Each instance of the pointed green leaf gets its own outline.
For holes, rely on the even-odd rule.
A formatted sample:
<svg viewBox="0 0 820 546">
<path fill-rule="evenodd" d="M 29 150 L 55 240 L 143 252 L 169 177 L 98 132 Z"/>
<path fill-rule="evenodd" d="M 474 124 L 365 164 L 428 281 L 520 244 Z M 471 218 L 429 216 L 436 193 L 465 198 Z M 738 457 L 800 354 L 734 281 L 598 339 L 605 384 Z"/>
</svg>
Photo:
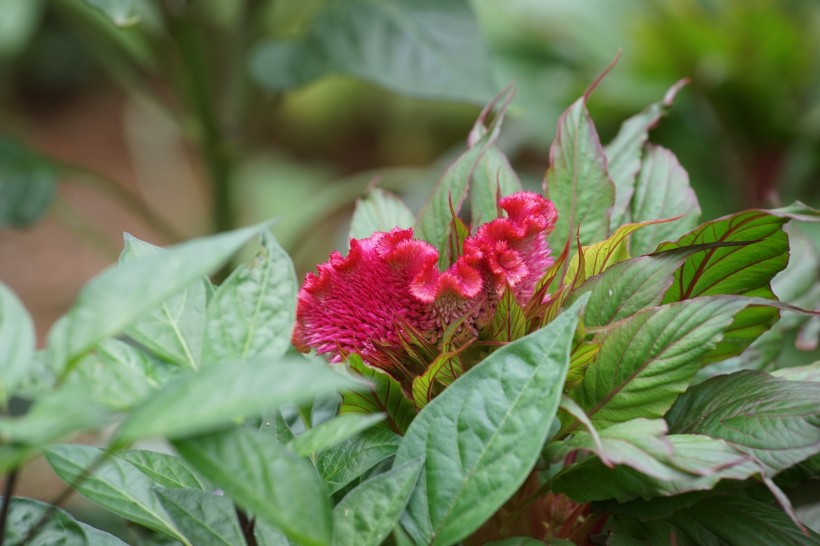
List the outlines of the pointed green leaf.
<svg viewBox="0 0 820 546">
<path fill-rule="evenodd" d="M 149 349 L 162 358 L 180 365 L 192 368 L 198 368 L 204 334 L 204 319 L 209 287 L 207 279 L 203 278 L 197 279 L 163 301 L 155 308 L 137 318 L 126 330 L 127 335 Z M 120 256 L 120 263 L 131 263 L 147 256 L 163 252 L 163 249 L 125 233 L 125 247 Z"/>
<path fill-rule="evenodd" d="M 697 198 L 689 183 L 689 177 L 672 152 L 662 147 L 651 145 L 647 147 L 630 206 L 630 217 L 633 222 L 639 222 L 661 218 L 681 217 L 670 223 L 656 223 L 634 234 L 631 239 L 630 249 L 631 255 L 640 255 L 652 252 L 659 243 L 674 240 L 696 226 L 701 213 Z"/>
<path fill-rule="evenodd" d="M 396 456 L 396 466 L 420 457 L 425 457 L 425 465 L 402 523 L 415 541 L 427 544 L 452 544 L 468 536 L 479 527 L 516 491 L 530 473 L 539 455 L 557 409 L 568 367 L 571 346 L 580 313 L 588 298 L 584 297 L 544 328 L 499 349 L 458 379 L 423 409 L 410 426 Z"/>
<path fill-rule="evenodd" d="M 583 246 L 605 239 L 610 229 L 609 212 L 615 201 L 615 187 L 607 171 L 607 159 L 599 140 L 598 134 L 586 108 L 586 95 L 571 105 L 559 119 L 556 135 L 550 149 L 550 164 L 546 177 L 547 194 L 560 214 L 549 240 L 551 248 L 562 248 L 580 229 L 580 241 Z"/>
<path fill-rule="evenodd" d="M 210 487 L 207 482 L 195 473 L 183 459 L 170 454 L 138 449 L 132 449 L 117 453 L 116 456 L 130 463 L 156 483 L 167 488 L 206 489 Z"/>
<path fill-rule="evenodd" d="M 386 428 L 376 427 L 368 430 L 359 435 L 319 453 L 316 462 L 317 469 L 324 480 L 330 493 L 334 493 L 350 483 L 377 464 L 396 454 L 401 437 Z"/>
<path fill-rule="evenodd" d="M 292 262 L 288 255 L 279 245 L 269 231 L 265 230 L 262 235 L 262 246 L 252 266 L 240 265 L 217 290 L 207 308 L 206 327 L 206 336 L 203 349 L 203 362 L 210 364 L 222 361 L 233 361 L 253 359 L 266 359 L 275 360 L 282 356 L 289 346 L 295 317 L 296 296 L 298 285 Z"/>
<path fill-rule="evenodd" d="M 126 461 L 109 457 L 95 468 L 92 473 L 74 487 L 78 492 L 97 504 L 125 518 L 167 535 L 188 546 L 192 545 L 177 530 L 153 493 L 153 482 Z M 74 484 L 104 453 L 95 447 L 79 445 L 57 445 L 43 450 L 46 459 L 59 477 L 68 484 Z"/>
<path fill-rule="evenodd" d="M 679 433 L 702 434 L 725 440 L 740 450 L 752 455 L 765 466 L 767 475 L 771 476 L 802 461 L 820 451 L 820 383 L 789 380 L 772 376 L 764 372 L 743 371 L 731 374 L 715 377 L 690 389 L 678 399 L 666 417 L 672 431 Z"/>
<path fill-rule="evenodd" d="M 737 312 L 749 303 L 742 301 L 714 297 L 676 303 L 648 309 L 611 326 L 602 336 L 601 347 L 595 361 L 590 364 L 580 385 L 570 393 L 598 428 L 605 428 L 614 424 L 642 417 L 653 418 L 661 417 L 685 389 L 699 368 L 701 357 L 715 346 Z"/>
<path fill-rule="evenodd" d="M 5 407 L 8 397 L 14 393 L 34 355 L 35 343 L 34 325 L 31 316 L 14 293 L 4 284 L 0 281 L 0 356 L 0 406 Z"/>
<path fill-rule="evenodd" d="M 472 218 L 472 226 L 476 227 L 484 223 L 490 222 L 498 217 L 498 199 L 512 194 L 522 190 L 521 182 L 504 154 L 497 146 L 493 145 L 485 153 L 474 172 L 470 191 Z"/>
<path fill-rule="evenodd" d="M 499 300 L 498 305 L 488 328 L 488 338 L 493 341 L 506 342 L 514 341 L 522 337 L 526 334 L 526 318 L 523 310 L 511 289 L 507 289 Z"/>
<path fill-rule="evenodd" d="M 305 456 L 322 451 L 354 436 L 384 420 L 385 414 L 374 414 L 366 415 L 362 414 L 348 413 L 326 421 L 294 438 L 287 446 L 299 455 Z"/>
<path fill-rule="evenodd" d="M 357 392 L 347 391 L 342 393 L 343 400 L 340 409 L 340 414 L 351 413 L 387 413 L 389 426 L 397 432 L 401 433 L 405 431 L 416 414 L 415 406 L 404 394 L 401 387 L 397 381 L 382 371 L 366 365 L 357 354 L 350 354 L 348 361 L 350 368 L 359 374 L 372 384 L 371 389 L 362 389 Z"/>
<path fill-rule="evenodd" d="M 47 337 L 51 366 L 58 371 L 104 339 L 120 332 L 141 316 L 150 311 L 186 286 L 219 268 L 248 240 L 262 228 L 254 226 L 190 241 L 171 247 L 165 252 L 147 255 L 138 260 L 108 268 L 85 285 L 71 309 L 54 326 Z"/>
<path fill-rule="evenodd" d="M 346 495 L 333 509 L 334 544 L 341 546 L 354 544 L 358 546 L 380 546 L 396 524 L 408 501 L 418 478 L 422 464 L 420 460 L 415 461 L 411 460 L 386 472 L 370 478 L 360 484 Z"/>
<path fill-rule="evenodd" d="M 400 198 L 393 194 L 378 188 L 373 188 L 365 198 L 357 200 L 351 223 L 349 237 L 359 239 L 370 237 L 375 231 L 388 232 L 396 227 L 405 229 L 413 226 L 414 218 L 413 214 Z"/>
<path fill-rule="evenodd" d="M 45 214 L 55 197 L 58 172 L 56 165 L 48 159 L 29 149 L 19 142 L 8 138 L 0 138 L 0 229 L 8 227 L 24 227 L 32 224 Z"/>
<path fill-rule="evenodd" d="M 230 498 L 243 507 L 280 528 L 290 539 L 307 546 L 330 545 L 332 530 L 330 503 L 324 485 L 310 462 L 297 456 L 271 438 L 247 428 L 239 428 L 174 442 L 175 449 L 212 483 L 223 489 Z"/>
<path fill-rule="evenodd" d="M 195 545 L 232 546 L 244 544 L 245 540 L 237 520 L 234 503 L 228 498 L 209 492 L 199 490 L 169 489 L 160 488 L 156 490 L 159 501 L 182 533 Z"/>
<path fill-rule="evenodd" d="M 267 360 L 241 362 L 230 362 L 178 377 L 153 394 L 134 410 L 121 426 L 115 437 L 117 445 L 126 445 L 138 439 L 153 436 L 180 437 L 224 426 L 238 419 L 257 415 L 268 409 L 288 403 L 305 403 L 318 396 L 334 393 L 337 389 L 346 388 L 355 389 L 364 387 L 323 365 L 300 356 L 294 356 L 278 362 Z"/>
</svg>

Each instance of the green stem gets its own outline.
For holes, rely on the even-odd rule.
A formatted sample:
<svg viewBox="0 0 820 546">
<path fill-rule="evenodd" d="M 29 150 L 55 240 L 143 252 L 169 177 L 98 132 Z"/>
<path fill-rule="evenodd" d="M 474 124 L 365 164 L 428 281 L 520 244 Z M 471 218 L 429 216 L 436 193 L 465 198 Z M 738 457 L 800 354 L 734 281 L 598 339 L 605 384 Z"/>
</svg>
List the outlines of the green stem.
<svg viewBox="0 0 820 546">
<path fill-rule="evenodd" d="M 18 475 L 17 469 L 14 469 L 7 474 L 3 492 L 2 506 L 0 509 L 0 546 L 4 545 L 5 539 L 5 532 L 8 519 L 8 514 L 15 485 Z"/>
</svg>

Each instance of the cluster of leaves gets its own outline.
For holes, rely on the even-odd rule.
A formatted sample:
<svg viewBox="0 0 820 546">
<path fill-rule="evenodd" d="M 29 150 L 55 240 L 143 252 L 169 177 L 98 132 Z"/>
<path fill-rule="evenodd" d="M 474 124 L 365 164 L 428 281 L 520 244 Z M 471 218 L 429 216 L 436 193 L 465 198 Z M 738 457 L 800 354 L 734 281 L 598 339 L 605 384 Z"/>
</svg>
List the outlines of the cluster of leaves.
<svg viewBox="0 0 820 546">
<path fill-rule="evenodd" d="M 782 488 L 817 477 L 820 448 L 820 364 L 781 368 L 776 352 L 755 347 L 783 312 L 799 317 L 783 328 L 810 330 L 817 314 L 791 305 L 816 306 L 817 270 L 803 267 L 808 255 L 789 264 L 790 286 L 805 287 L 779 301 L 771 282 L 789 263 L 789 240 L 782 226 L 791 219 L 815 220 L 819 213 L 801 204 L 770 211 L 746 211 L 698 225 L 699 209 L 685 172 L 670 151 L 647 143 L 648 134 L 673 94 L 627 121 L 614 141 L 603 148 L 586 109 L 587 93 L 560 118 L 544 187 L 561 214 L 550 244 L 561 252 L 539 286 L 543 297 L 524 307 L 507 297 L 493 322 L 495 348 L 466 371 L 439 358 L 430 362 L 410 400 L 394 380 L 351 355 L 347 366 L 333 367 L 289 350 L 298 286 L 290 259 L 262 224 L 161 249 L 127 236 L 120 262 L 86 284 L 73 307 L 52 327 L 45 349 L 36 352 L 30 316 L 9 289 L 0 288 L 0 351 L 3 355 L 1 400 L 12 415 L 0 419 L 0 469 L 12 478 L 21 465 L 40 452 L 71 489 L 134 524 L 185 544 L 399 544 L 713 544 L 815 544 L 820 538 L 797 521 Z M 486 128 L 483 115 L 470 137 L 468 150 L 450 167 L 417 219 L 394 197 L 377 189 L 358 205 L 351 232 L 359 237 L 403 223 L 447 255 L 451 240 L 462 236 L 467 226 L 453 216 L 469 198 L 473 225 L 496 216 L 496 196 L 518 190 L 517 177 L 495 143 L 501 119 Z M 9 544 L 122 544 L 118 538 L 77 522 L 54 506 L 11 496 L 7 485 L 5 536 Z M 262 243 L 254 264 L 239 267 L 218 287 L 207 278 L 257 235 Z M 104 431 L 104 447 L 55 443 L 82 430 Z M 159 452 L 135 447 L 148 438 L 164 438 L 168 449 Z M 150 544 L 158 539 L 143 535 L 132 542 Z M 767 349 L 783 339 L 766 340 Z"/>
</svg>

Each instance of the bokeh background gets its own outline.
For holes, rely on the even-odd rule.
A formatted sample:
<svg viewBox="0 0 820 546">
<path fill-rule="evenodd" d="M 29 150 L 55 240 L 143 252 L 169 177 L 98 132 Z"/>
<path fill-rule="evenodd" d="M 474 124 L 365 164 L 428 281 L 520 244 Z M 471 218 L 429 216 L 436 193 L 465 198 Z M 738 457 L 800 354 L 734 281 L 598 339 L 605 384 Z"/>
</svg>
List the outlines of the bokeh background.
<svg viewBox="0 0 820 546">
<path fill-rule="evenodd" d="M 530 188 L 538 188 L 548 163 L 548 151 L 558 117 L 620 52 L 619 62 L 593 94 L 588 106 L 604 143 L 611 140 L 623 120 L 658 99 L 681 77 L 690 80 L 651 139 L 673 150 L 688 171 L 707 220 L 746 207 L 780 205 L 797 199 L 820 207 L 820 2 L 805 0 L 381 0 L 0 0 L 0 279 L 18 293 L 34 317 L 40 342 L 55 319 L 66 310 L 85 281 L 117 259 L 124 231 L 161 245 L 278 216 L 275 233 L 303 275 L 335 248 L 345 249 L 347 226 L 354 202 L 374 183 L 401 195 L 417 209 L 447 164 L 463 149 L 467 135 L 482 106 L 512 81 L 516 94 L 499 143 Z M 27 473 L 21 494 L 48 499 L 59 485 L 36 463 Z M 820 234 L 808 226 L 806 231 L 817 247 Z"/>
</svg>

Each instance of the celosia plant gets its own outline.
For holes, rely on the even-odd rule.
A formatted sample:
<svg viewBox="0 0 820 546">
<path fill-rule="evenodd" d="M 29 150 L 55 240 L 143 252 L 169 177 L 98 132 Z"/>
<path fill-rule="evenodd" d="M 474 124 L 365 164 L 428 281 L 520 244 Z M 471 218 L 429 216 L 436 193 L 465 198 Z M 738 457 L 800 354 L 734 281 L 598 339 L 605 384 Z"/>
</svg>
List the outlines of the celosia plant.
<svg viewBox="0 0 820 546">
<path fill-rule="evenodd" d="M 446 171 L 426 206 L 415 216 L 396 197 L 377 189 L 357 204 L 348 254 L 334 253 L 299 287 L 289 258 L 263 225 L 201 239 L 162 251 L 129 236 L 120 264 L 94 278 L 48 336 L 46 351 L 35 352 L 30 316 L 10 291 L 0 288 L 1 399 L 25 414 L 0 417 L 0 465 L 8 474 L 2 519 L 7 543 L 123 544 L 119 539 L 74 520 L 55 506 L 11 496 L 17 469 L 39 452 L 72 489 L 142 528 L 129 542 L 155 545 L 155 532 L 181 544 L 420 545 L 795 545 L 818 544 L 817 520 L 802 523 L 789 498 L 792 489 L 817 478 L 820 447 L 820 363 L 798 366 L 789 345 L 807 349 L 817 342 L 819 260 L 814 247 L 787 221 L 817 221 L 820 213 L 800 203 L 773 210 L 750 210 L 698 224 L 699 208 L 685 172 L 671 151 L 647 143 L 648 133 L 672 101 L 670 96 L 627 121 L 612 143 L 603 148 L 585 107 L 589 92 L 560 118 L 542 191 L 526 191 L 495 143 L 505 107 L 488 126 L 489 106 L 469 136 L 467 151 Z M 263 245 L 253 266 L 241 266 L 216 288 L 206 277 L 260 231 Z M 55 442 L 78 430 L 112 431 L 99 437 L 105 449 Z M 150 451 L 138 443 L 151 436 L 166 439 L 174 453 Z"/>
</svg>

